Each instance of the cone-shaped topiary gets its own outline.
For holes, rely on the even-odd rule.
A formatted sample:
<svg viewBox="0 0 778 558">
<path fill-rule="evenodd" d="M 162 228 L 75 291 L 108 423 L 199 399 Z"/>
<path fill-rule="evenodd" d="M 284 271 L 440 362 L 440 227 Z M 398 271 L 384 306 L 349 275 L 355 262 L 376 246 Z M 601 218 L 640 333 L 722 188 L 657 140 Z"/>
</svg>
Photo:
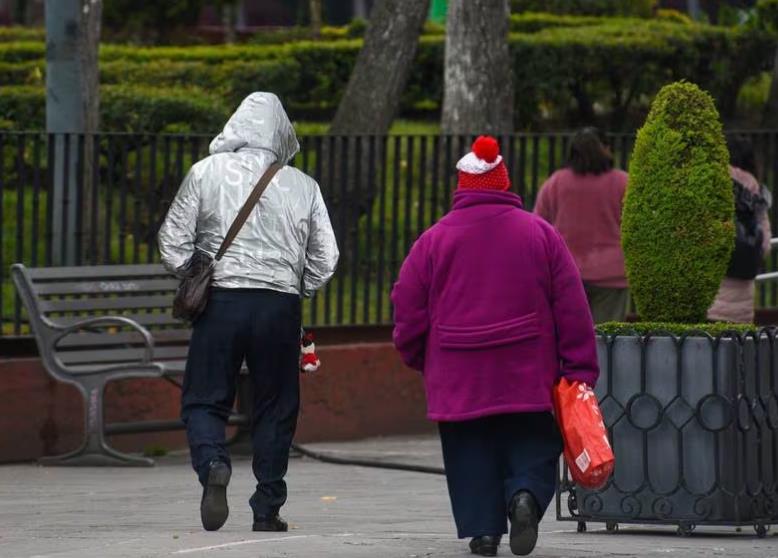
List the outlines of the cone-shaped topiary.
<svg viewBox="0 0 778 558">
<path fill-rule="evenodd" d="M 729 156 L 717 110 L 710 95 L 689 82 L 679 82 L 664 87 L 656 97 L 644 126 L 639 130 L 630 167 L 630 177 L 623 214 L 622 239 L 629 283 L 641 320 L 693 323 L 703 322 L 725 274 L 734 244 L 734 201 L 728 169 Z"/>
</svg>

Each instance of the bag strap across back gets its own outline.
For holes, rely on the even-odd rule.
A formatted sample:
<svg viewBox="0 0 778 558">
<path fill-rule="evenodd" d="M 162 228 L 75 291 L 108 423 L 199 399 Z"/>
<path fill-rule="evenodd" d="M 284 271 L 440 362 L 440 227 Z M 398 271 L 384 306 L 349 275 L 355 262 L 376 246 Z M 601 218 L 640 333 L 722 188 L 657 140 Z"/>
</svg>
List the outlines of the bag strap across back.
<svg viewBox="0 0 778 558">
<path fill-rule="evenodd" d="M 284 165 L 277 163 L 272 163 L 261 177 L 252 191 L 231 225 L 215 257 L 216 262 L 221 259 L 238 234 L 274 176 Z"/>
</svg>

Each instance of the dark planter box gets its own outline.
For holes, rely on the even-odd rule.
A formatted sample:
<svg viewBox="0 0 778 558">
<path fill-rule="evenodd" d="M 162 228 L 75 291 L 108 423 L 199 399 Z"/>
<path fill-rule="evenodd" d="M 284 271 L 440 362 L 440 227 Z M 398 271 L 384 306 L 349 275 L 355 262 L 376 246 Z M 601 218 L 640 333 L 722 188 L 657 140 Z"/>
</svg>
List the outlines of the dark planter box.
<svg viewBox="0 0 778 558">
<path fill-rule="evenodd" d="M 563 470 L 557 502 L 558 518 L 579 521 L 579 530 L 585 530 L 586 521 L 606 522 L 609 530 L 617 529 L 618 523 L 676 524 L 681 534 L 689 534 L 696 525 L 753 525 L 762 537 L 771 523 L 778 523 L 778 348 L 774 330 L 764 330 L 757 336 L 724 335 L 718 338 L 703 336 L 604 336 L 597 340 L 601 374 L 596 391 L 616 455 L 614 478 L 600 491 L 589 491 L 573 485 Z"/>
</svg>

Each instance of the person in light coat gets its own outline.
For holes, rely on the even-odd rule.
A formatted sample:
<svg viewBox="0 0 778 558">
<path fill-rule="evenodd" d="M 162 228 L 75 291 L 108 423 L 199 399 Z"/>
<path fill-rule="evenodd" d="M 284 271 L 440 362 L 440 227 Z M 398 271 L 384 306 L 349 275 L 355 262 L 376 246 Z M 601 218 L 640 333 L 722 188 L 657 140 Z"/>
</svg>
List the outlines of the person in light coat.
<svg viewBox="0 0 778 558">
<path fill-rule="evenodd" d="M 292 167 L 284 166 L 275 176 L 234 241 L 215 268 L 213 285 L 206 309 L 194 324 L 182 391 L 182 417 L 185 422 L 193 466 L 202 485 L 201 518 L 205 530 L 217 530 L 228 520 L 226 489 L 231 473 L 230 457 L 225 444 L 225 429 L 235 396 L 237 376 L 245 360 L 251 375 L 254 391 L 252 422 L 253 470 L 258 485 L 250 499 L 255 531 L 287 531 L 287 525 L 278 515 L 288 496 L 284 479 L 299 409 L 299 367 L 302 296 L 309 296 L 326 284 L 335 271 L 339 252 L 319 186 L 312 178 Z M 172 272 L 180 272 L 197 249 L 214 256 L 238 212 L 260 178 L 273 162 L 287 164 L 299 149 L 295 131 L 276 95 L 259 92 L 248 95 L 211 143 L 209 156 L 193 165 L 184 180 L 159 231 L 158 240 L 163 262 Z"/>
</svg>

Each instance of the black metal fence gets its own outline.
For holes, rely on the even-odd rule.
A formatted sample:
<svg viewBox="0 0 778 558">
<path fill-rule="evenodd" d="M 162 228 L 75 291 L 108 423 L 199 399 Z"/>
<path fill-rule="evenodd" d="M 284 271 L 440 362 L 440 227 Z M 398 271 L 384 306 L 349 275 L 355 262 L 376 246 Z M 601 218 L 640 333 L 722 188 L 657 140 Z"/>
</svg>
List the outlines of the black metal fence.
<svg viewBox="0 0 778 558">
<path fill-rule="evenodd" d="M 91 135 L 54 135 L 37 132 L 0 132 L 0 319 L 3 335 L 26 335 L 26 320 L 7 273 L 13 261 L 32 265 L 136 263 L 157 261 L 156 231 L 180 183 L 192 163 L 206 155 L 210 137 L 202 135 L 138 135 L 115 133 Z M 391 322 L 389 291 L 404 256 L 414 239 L 447 210 L 456 182 L 455 163 L 468 150 L 472 138 L 459 136 L 407 135 L 403 136 L 302 136 L 301 151 L 292 163 L 315 178 L 321 185 L 341 248 L 341 264 L 335 279 L 305 307 L 305 322 L 310 325 L 377 325 Z M 515 191 L 524 197 L 527 207 L 531 208 L 540 184 L 565 161 L 570 133 L 517 134 L 501 138 L 502 149 Z M 772 189 L 778 174 L 777 131 L 750 131 L 762 163 L 762 177 Z M 620 168 L 627 168 L 633 135 L 611 135 L 615 159 Z M 761 305 L 772 305 L 778 285 L 764 286 L 760 293 Z"/>
</svg>

